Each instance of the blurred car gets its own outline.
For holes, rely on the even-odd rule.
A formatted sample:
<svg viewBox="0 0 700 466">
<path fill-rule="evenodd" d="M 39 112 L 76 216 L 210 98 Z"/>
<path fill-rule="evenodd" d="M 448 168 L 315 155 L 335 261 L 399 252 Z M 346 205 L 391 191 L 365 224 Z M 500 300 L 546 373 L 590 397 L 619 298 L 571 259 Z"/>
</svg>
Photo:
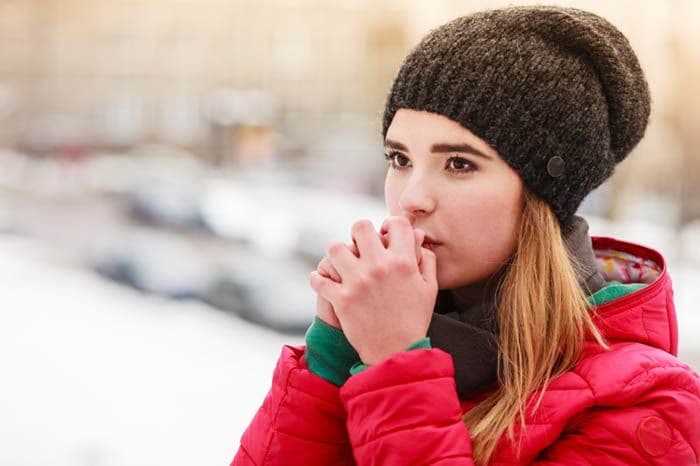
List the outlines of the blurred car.
<svg viewBox="0 0 700 466">
<path fill-rule="evenodd" d="M 212 306 L 232 312 L 244 319 L 284 333 L 302 335 L 310 324 L 316 311 L 316 296 L 308 282 L 309 267 L 299 262 L 270 257 L 252 256 L 254 263 L 240 263 L 222 273 L 202 297 L 203 301 Z"/>
<path fill-rule="evenodd" d="M 200 199 L 210 168 L 200 159 L 190 152 L 166 145 L 147 145 L 136 148 L 123 156 L 130 161 L 128 182 L 124 185 L 124 191 L 128 204 L 128 212 L 135 218 L 152 224 L 197 229 L 206 227 L 200 213 Z"/>
<path fill-rule="evenodd" d="M 162 181 L 158 183 L 144 183 L 138 186 L 132 186 L 126 196 L 128 204 L 128 213 L 137 220 L 158 225 L 181 227 L 193 229 L 202 229 L 206 228 L 199 209 L 199 190 L 194 186 L 183 183 L 175 183 L 167 181 Z"/>
<path fill-rule="evenodd" d="M 378 230 L 387 215 L 383 200 L 367 195 L 334 192 L 322 189 L 305 187 L 292 183 L 268 185 L 250 180 L 220 180 L 210 180 L 202 197 L 201 209 L 203 220 L 213 232 L 224 237 L 236 239 L 249 244 L 253 248 L 283 257 L 302 257 L 312 262 L 323 257 L 328 243 L 333 240 L 351 241 L 351 227 L 354 222 L 363 218 L 370 219 Z"/>
<path fill-rule="evenodd" d="M 95 252 L 89 260 L 90 267 L 102 276 L 144 292 L 163 296 L 173 299 L 197 299 L 202 296 L 216 278 L 216 269 L 208 259 L 195 246 L 178 237 L 155 231 L 133 231 L 118 244 Z"/>
</svg>

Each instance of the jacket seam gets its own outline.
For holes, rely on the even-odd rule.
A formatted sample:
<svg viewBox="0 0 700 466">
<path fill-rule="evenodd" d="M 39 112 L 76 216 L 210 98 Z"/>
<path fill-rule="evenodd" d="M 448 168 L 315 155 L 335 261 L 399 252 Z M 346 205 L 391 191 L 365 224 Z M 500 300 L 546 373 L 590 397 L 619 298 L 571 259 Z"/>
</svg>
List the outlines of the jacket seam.
<svg viewBox="0 0 700 466">
<path fill-rule="evenodd" d="M 640 318 L 641 316 L 642 327 L 645 333 L 646 339 L 646 340 L 649 344 L 651 341 L 649 334 L 645 317 L 646 311 L 644 304 L 640 304 L 639 308 L 641 313 Z"/>
<path fill-rule="evenodd" d="M 242 443 L 240 446 L 240 449 L 243 453 L 254 466 L 257 466 L 257 464 L 253 459 L 246 449 Z"/>
<path fill-rule="evenodd" d="M 274 436 L 277 431 L 277 419 L 279 416 L 282 406 L 285 402 L 289 396 L 290 377 L 293 370 L 296 370 L 293 368 L 287 372 L 286 377 L 284 383 L 284 395 L 280 401 L 277 407 L 271 426 L 271 434 L 269 439 L 265 448 L 265 453 L 263 456 L 261 465 L 262 464 L 263 466 L 266 462 Z"/>
<path fill-rule="evenodd" d="M 336 403 L 330 400 L 328 400 L 313 393 L 302 389 L 298 386 L 293 384 L 294 383 L 289 383 L 289 387 L 310 397 L 314 399 L 322 402 L 332 407 L 337 407 Z"/>
<path fill-rule="evenodd" d="M 621 381 L 622 386 L 626 387 L 626 391 L 629 391 L 631 385 L 637 383 L 637 380 L 650 372 L 665 369 L 680 369 L 685 371 L 686 369 L 683 365 L 673 364 L 663 364 L 644 368 L 630 376 L 625 380 Z M 578 368 L 576 366 L 571 370 L 582 379 L 587 384 L 591 391 L 595 395 L 595 391 L 589 381 L 583 375 L 578 372 Z M 700 397 L 700 393 L 687 389 L 687 387 L 675 385 L 679 388 L 697 397 Z M 594 359 L 609 354 L 614 354 L 610 352 L 604 352 L 592 356 L 587 362 L 589 363 Z M 651 349 L 663 351 L 644 343 L 636 343 L 645 346 L 647 349 Z"/>
<path fill-rule="evenodd" d="M 455 455 L 443 456 L 434 460 L 429 464 L 436 464 L 442 461 L 452 459 L 466 459 L 464 458 L 472 459 L 474 455 L 468 454 L 470 455 Z"/>
<path fill-rule="evenodd" d="M 629 391 L 631 386 L 637 383 L 638 379 L 639 379 L 643 376 L 648 375 L 652 372 L 656 372 L 660 370 L 677 369 L 684 369 L 680 366 L 670 365 L 660 365 L 643 369 L 642 372 L 636 374 L 622 384 L 628 389 L 625 391 Z M 696 391 L 691 391 L 686 387 L 678 384 L 674 384 L 674 387 L 680 390 L 682 390 L 696 397 L 696 398 L 700 398 L 700 394 Z"/>
<path fill-rule="evenodd" d="M 591 393 L 594 402 L 597 402 L 598 398 L 595 391 L 593 387 L 587 379 L 574 368 L 573 367 L 572 372 L 575 374 L 585 383 L 588 389 Z"/>
<path fill-rule="evenodd" d="M 357 448 L 361 448 L 366 446 L 387 436 L 406 431 L 409 431 L 416 428 L 425 427 L 426 423 L 419 422 L 417 423 L 409 424 L 398 428 L 386 431 L 379 435 L 366 441 L 359 444 L 353 444 L 352 447 L 353 449 Z M 457 419 L 453 419 L 442 423 L 437 423 L 431 422 L 429 425 L 432 427 L 444 428 L 453 426 L 457 423 Z M 468 433 L 467 432 L 467 436 L 471 439 Z"/>
<path fill-rule="evenodd" d="M 350 392 L 347 396 L 351 398 L 356 398 L 367 395 L 374 392 L 377 392 L 392 388 L 415 384 L 419 384 L 427 381 L 445 379 L 454 380 L 454 377 L 450 376 L 438 376 L 436 377 L 428 377 L 417 380 L 410 381 L 392 384 L 370 389 L 366 391 L 355 393 Z"/>
<path fill-rule="evenodd" d="M 299 439 L 313 443 L 320 443 L 325 445 L 338 446 L 346 446 L 350 447 L 350 443 L 348 441 L 336 442 L 329 441 L 320 439 L 314 439 L 308 438 L 304 436 L 298 435 L 282 430 L 276 430 L 278 433 L 286 435 L 293 438 Z"/>
</svg>

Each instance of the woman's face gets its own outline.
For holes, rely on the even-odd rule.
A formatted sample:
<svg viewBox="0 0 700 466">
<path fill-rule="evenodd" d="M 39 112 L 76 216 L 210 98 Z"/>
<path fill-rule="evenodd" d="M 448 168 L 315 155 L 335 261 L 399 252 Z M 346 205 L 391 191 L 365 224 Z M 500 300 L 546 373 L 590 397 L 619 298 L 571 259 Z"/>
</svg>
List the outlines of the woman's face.
<svg viewBox="0 0 700 466">
<path fill-rule="evenodd" d="M 404 216 L 410 220 L 413 226 L 423 229 L 427 236 L 442 244 L 433 249 L 437 258 L 437 277 L 439 289 L 449 289 L 480 282 L 495 273 L 507 260 L 514 249 L 522 209 L 521 198 L 523 187 L 520 177 L 488 144 L 458 123 L 444 116 L 430 112 L 400 109 L 396 113 L 386 135 L 385 153 L 389 159 L 389 167 L 385 182 L 385 198 L 390 215 Z"/>
</svg>

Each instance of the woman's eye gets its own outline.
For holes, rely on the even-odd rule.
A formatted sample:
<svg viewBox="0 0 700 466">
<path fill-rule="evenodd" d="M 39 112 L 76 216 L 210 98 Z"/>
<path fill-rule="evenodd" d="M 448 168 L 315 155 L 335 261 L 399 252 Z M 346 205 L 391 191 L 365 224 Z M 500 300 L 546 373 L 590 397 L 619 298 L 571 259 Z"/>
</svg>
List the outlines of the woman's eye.
<svg viewBox="0 0 700 466">
<path fill-rule="evenodd" d="M 395 169 L 400 170 L 407 168 L 407 167 L 404 163 L 408 162 L 408 158 L 397 152 L 391 152 L 385 155 L 385 159 L 389 162 L 391 167 Z"/>
<path fill-rule="evenodd" d="M 449 165 L 455 168 L 449 168 L 449 170 L 454 172 L 463 173 L 471 171 L 475 169 L 475 166 L 468 160 L 463 158 L 457 157 L 453 157 L 448 160 Z"/>
</svg>

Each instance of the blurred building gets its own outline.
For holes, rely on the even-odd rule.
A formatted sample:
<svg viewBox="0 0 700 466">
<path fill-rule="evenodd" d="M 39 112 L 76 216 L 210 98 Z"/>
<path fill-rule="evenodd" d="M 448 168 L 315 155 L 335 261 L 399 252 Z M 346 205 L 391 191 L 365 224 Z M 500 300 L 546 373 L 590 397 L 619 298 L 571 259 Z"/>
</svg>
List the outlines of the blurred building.
<svg viewBox="0 0 700 466">
<path fill-rule="evenodd" d="M 360 119 L 374 115 L 380 108 L 382 96 L 407 45 L 406 12 L 392 5 L 369 7 L 370 2 L 236 1 L 205 0 L 195 1 L 132 1 L 98 2 L 90 0 L 4 0 L 0 2 L 0 114 L 4 121 L 0 142 L 6 145 L 16 143 L 30 150 L 43 151 L 58 145 L 129 146 L 145 142 L 166 141 L 202 149 L 209 148 L 213 125 L 270 124 L 301 140 L 313 141 L 326 127 L 341 123 L 350 114 Z M 272 101 L 261 115 L 256 113 L 260 99 L 232 108 L 238 101 L 230 91 L 264 92 Z"/>
<path fill-rule="evenodd" d="M 335 175 L 364 178 L 376 174 L 367 184 L 374 187 L 384 166 L 380 156 L 380 121 L 385 95 L 403 57 L 428 30 L 463 13 L 513 4 L 505 1 L 346 0 L 330 2 L 319 0 L 112 0 L 0 0 L 0 146 L 12 146 L 37 154 L 58 152 L 74 158 L 93 148 L 126 149 L 146 143 L 163 142 L 178 145 L 220 164 L 232 159 L 270 163 L 283 159 L 307 159 L 318 168 Z M 700 3 L 694 1 L 656 2 L 579 0 L 554 3 L 591 10 L 611 20 L 628 36 L 647 73 L 654 101 L 650 125 L 644 140 L 613 178 L 605 203 L 601 215 L 626 216 L 629 202 L 651 192 L 681 206 L 683 199 L 700 198 L 697 180 L 686 179 L 699 163 L 694 128 L 700 124 L 698 101 L 685 99 L 696 90 L 687 70 L 698 69 L 700 28 L 695 27 L 700 14 Z M 681 214 L 677 213 L 640 211 L 634 215 L 666 215 L 670 221 L 700 214 Z"/>
</svg>

